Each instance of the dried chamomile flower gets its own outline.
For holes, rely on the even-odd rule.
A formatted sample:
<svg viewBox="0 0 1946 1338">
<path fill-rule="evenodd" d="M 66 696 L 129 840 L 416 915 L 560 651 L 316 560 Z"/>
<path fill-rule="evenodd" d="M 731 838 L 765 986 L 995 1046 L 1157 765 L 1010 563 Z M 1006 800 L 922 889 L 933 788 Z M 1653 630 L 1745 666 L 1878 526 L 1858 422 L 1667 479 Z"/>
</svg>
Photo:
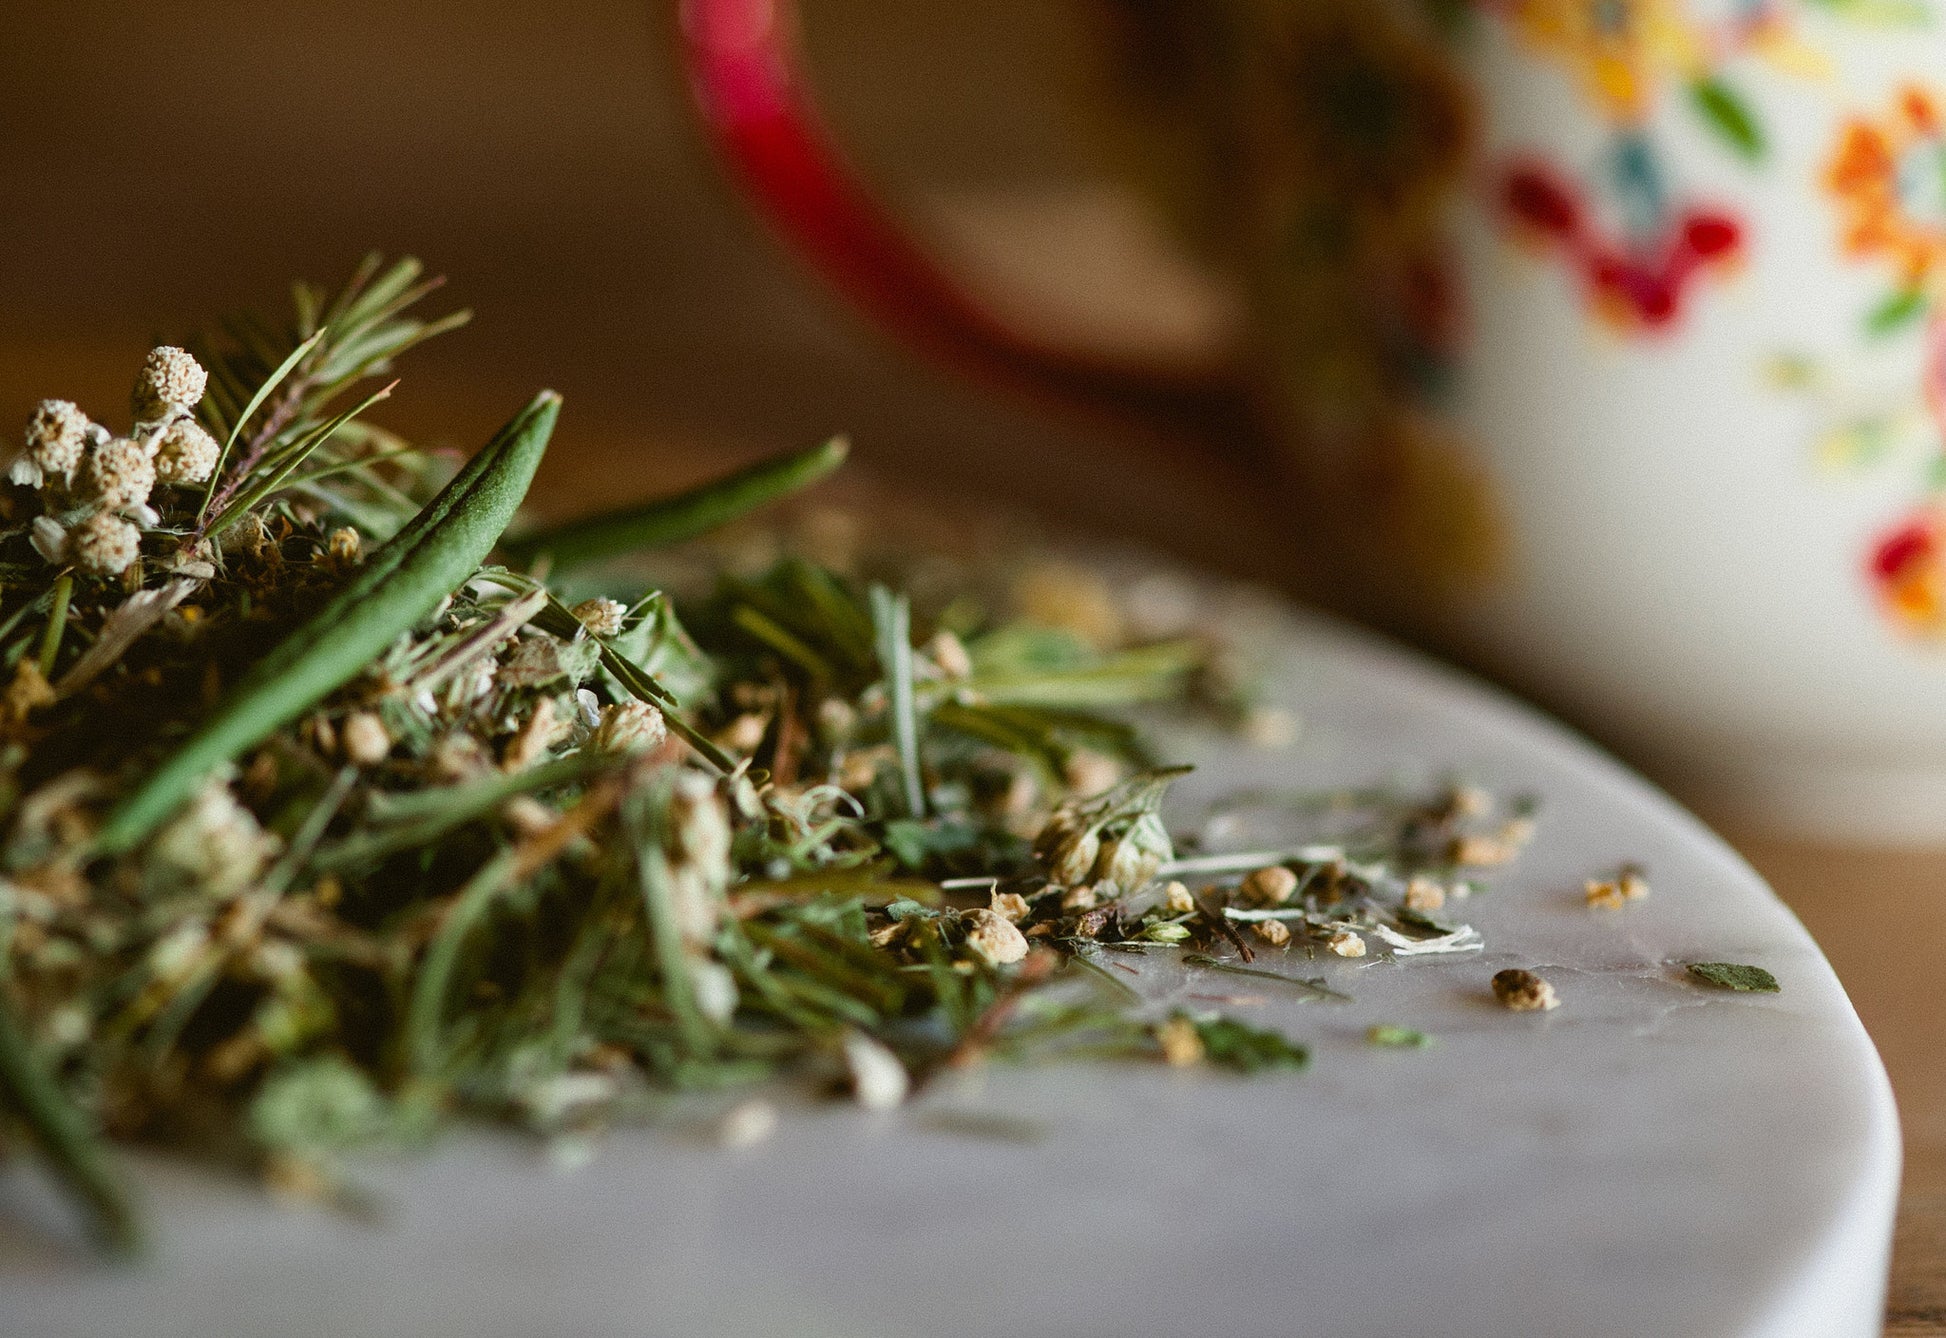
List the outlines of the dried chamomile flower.
<svg viewBox="0 0 1946 1338">
<path fill-rule="evenodd" d="M 203 400 L 208 374 L 198 361 L 184 349 L 172 346 L 160 346 L 150 351 L 138 376 L 132 397 L 133 418 L 142 423 L 156 423 L 187 413 Z"/>
<path fill-rule="evenodd" d="M 1612 879 L 1588 880 L 1584 886 L 1584 898 L 1589 909 L 1619 909 L 1629 902 L 1645 898 L 1649 892 L 1649 886 L 1639 870 L 1627 865 Z"/>
<path fill-rule="evenodd" d="M 49 399 L 41 402 L 30 417 L 25 431 L 24 452 L 13 468 L 12 481 L 25 486 L 39 486 L 49 477 L 68 479 L 79 464 L 90 435 L 91 422 L 73 402 Z"/>
<path fill-rule="evenodd" d="M 341 731 L 341 747 L 346 760 L 361 768 L 374 767 L 385 761 L 392 747 L 392 740 L 381 719 L 375 712 L 357 711 L 345 718 Z"/>
<path fill-rule="evenodd" d="M 989 910 L 1016 925 L 1028 917 L 1031 909 L 1026 899 L 1018 893 L 1001 893 L 996 891 L 991 894 Z"/>
<path fill-rule="evenodd" d="M 1248 905 L 1267 908 L 1278 906 L 1286 902 L 1296 890 L 1298 881 L 1294 872 L 1283 865 L 1272 865 L 1253 871 L 1244 878 L 1239 886 L 1240 898 Z"/>
<path fill-rule="evenodd" d="M 1021 961 L 1027 954 L 1028 944 L 1025 937 L 1014 923 L 996 911 L 984 908 L 976 908 L 961 913 L 960 922 L 966 933 L 965 945 L 970 952 L 989 965 L 1005 965 Z"/>
<path fill-rule="evenodd" d="M 140 550 L 140 532 L 132 523 L 107 510 L 90 515 L 66 536 L 66 553 L 83 570 L 96 575 L 113 576 L 122 574 L 136 561 Z"/>
<path fill-rule="evenodd" d="M 156 440 L 153 459 L 156 480 L 164 484 L 184 486 L 204 483 L 212 476 L 221 452 L 220 445 L 211 434 L 192 418 L 184 417 L 173 422 Z"/>
<path fill-rule="evenodd" d="M 1326 941 L 1327 950 L 1338 956 L 1348 958 L 1359 958 L 1366 955 L 1367 945 L 1364 939 L 1358 934 L 1350 930 L 1337 930 Z"/>
<path fill-rule="evenodd" d="M 651 704 L 633 700 L 621 703 L 601 707 L 600 721 L 590 739 L 591 746 L 600 751 L 624 753 L 645 752 L 658 747 L 667 736 L 666 723 L 660 710 Z"/>
<path fill-rule="evenodd" d="M 1077 913 L 1095 909 L 1100 899 L 1094 886 L 1086 884 L 1067 889 L 1061 897 L 1060 906 L 1064 912 Z"/>
<path fill-rule="evenodd" d="M 1283 922 L 1276 920 L 1266 920 L 1255 923 L 1252 927 L 1252 933 L 1262 941 L 1274 947 L 1282 947 L 1288 944 L 1291 938 L 1291 932 Z"/>
<path fill-rule="evenodd" d="M 588 633 L 597 638 L 613 637 L 622 631 L 627 611 L 626 605 L 611 598 L 596 597 L 577 604 L 570 611 Z"/>
<path fill-rule="evenodd" d="M 1492 980 L 1492 989 L 1497 1000 L 1511 1011 L 1545 1011 L 1558 1007 L 1560 1002 L 1554 987 L 1540 976 L 1522 969 L 1510 968 L 1496 973 Z"/>
<path fill-rule="evenodd" d="M 1447 893 L 1439 883 L 1422 876 L 1414 876 L 1408 882 L 1403 894 L 1402 901 L 1406 909 L 1422 913 L 1436 912 L 1444 907 Z"/>
<path fill-rule="evenodd" d="M 147 450 L 140 442 L 127 438 L 116 438 L 95 447 L 88 459 L 86 478 L 95 496 L 109 509 L 129 509 L 145 505 L 157 480 L 156 468 Z"/>
<path fill-rule="evenodd" d="M 1186 885 L 1179 881 L 1172 881 L 1164 886 L 1160 907 L 1170 915 L 1179 915 L 1191 913 L 1198 909 L 1196 902 Z"/>
</svg>

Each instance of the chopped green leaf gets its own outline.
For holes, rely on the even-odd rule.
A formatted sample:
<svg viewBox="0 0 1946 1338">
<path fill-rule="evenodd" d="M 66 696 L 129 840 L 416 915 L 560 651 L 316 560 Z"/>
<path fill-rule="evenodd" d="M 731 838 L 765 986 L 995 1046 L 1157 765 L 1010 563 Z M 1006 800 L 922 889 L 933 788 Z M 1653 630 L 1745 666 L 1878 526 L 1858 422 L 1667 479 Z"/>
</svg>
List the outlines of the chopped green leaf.
<svg viewBox="0 0 1946 1338">
<path fill-rule="evenodd" d="M 1434 1038 L 1423 1032 L 1411 1028 L 1390 1024 L 1375 1024 L 1368 1028 L 1366 1039 L 1371 1045 L 1379 1047 L 1409 1049 L 1430 1047 L 1434 1042 Z"/>
<path fill-rule="evenodd" d="M 1202 1021 L 1191 1019 L 1209 1062 L 1244 1073 L 1281 1069 L 1298 1070 L 1308 1065 L 1309 1056 L 1306 1048 L 1290 1042 L 1280 1032 L 1252 1027 L 1230 1018 L 1219 1018 Z"/>
</svg>

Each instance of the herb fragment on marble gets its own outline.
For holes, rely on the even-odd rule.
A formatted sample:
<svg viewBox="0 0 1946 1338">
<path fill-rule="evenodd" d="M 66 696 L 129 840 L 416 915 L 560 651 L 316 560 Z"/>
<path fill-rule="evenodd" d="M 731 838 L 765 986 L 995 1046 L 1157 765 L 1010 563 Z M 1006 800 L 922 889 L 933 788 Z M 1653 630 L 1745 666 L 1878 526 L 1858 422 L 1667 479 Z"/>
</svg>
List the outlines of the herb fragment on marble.
<svg viewBox="0 0 1946 1338">
<path fill-rule="evenodd" d="M 1777 993 L 1781 991 L 1781 986 L 1773 974 L 1764 968 L 1751 965 L 1722 962 L 1686 963 L 1686 971 L 1699 981 L 1717 988 L 1738 992 Z"/>
<path fill-rule="evenodd" d="M 1409 1049 L 1427 1048 L 1434 1043 L 1434 1038 L 1420 1030 L 1393 1024 L 1374 1024 L 1367 1029 L 1366 1039 L 1369 1044 L 1382 1048 Z"/>
</svg>

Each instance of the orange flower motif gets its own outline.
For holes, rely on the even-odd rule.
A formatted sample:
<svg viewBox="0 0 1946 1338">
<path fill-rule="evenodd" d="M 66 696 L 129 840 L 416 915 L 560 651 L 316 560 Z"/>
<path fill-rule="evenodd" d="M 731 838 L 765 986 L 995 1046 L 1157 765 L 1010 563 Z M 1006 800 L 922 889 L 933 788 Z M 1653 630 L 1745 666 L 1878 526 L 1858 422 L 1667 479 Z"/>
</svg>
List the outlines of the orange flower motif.
<svg viewBox="0 0 1946 1338">
<path fill-rule="evenodd" d="M 1508 0 L 1507 13 L 1516 30 L 1533 45 L 1558 57 L 1582 84 L 1585 94 L 1614 120 L 1627 125 L 1639 124 L 1650 112 L 1661 81 L 1667 72 L 1691 77 L 1705 65 L 1706 47 L 1684 17 L 1676 0 Z"/>
<path fill-rule="evenodd" d="M 1946 129 L 1937 100 L 1924 89 L 1910 85 L 1900 93 L 1889 113 L 1878 122 L 1856 117 L 1845 126 L 1825 176 L 1825 186 L 1839 201 L 1844 249 L 1854 257 L 1884 256 L 1894 264 L 1903 287 L 1917 289 L 1941 270 L 1946 259 Z"/>
</svg>

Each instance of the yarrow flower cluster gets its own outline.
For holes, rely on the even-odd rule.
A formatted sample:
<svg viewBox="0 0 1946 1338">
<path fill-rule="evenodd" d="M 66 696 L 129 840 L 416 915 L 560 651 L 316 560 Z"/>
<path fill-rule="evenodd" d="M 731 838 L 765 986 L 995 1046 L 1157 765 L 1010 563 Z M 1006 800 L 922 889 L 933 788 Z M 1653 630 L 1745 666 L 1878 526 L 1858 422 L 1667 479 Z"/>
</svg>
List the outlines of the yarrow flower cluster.
<svg viewBox="0 0 1946 1338">
<path fill-rule="evenodd" d="M 34 519 L 29 532 L 34 549 L 51 564 L 73 564 L 89 574 L 107 577 L 124 574 L 140 556 L 141 529 L 155 527 L 161 518 L 149 502 L 156 484 L 187 486 L 206 482 L 215 471 L 221 447 L 192 416 L 207 390 L 207 372 L 193 356 L 179 347 L 163 346 L 150 350 L 132 392 L 134 425 L 129 435 L 116 437 L 70 401 L 50 399 L 39 403 L 26 424 L 22 452 L 7 475 L 14 484 L 40 490 L 43 514 Z"/>
<path fill-rule="evenodd" d="M 220 454 L 220 447 L 213 436 L 192 418 L 184 417 L 169 425 L 157 439 L 154 460 L 156 479 L 162 483 L 181 486 L 205 483 L 213 472 Z"/>
<path fill-rule="evenodd" d="M 165 423 L 189 413 L 202 401 L 207 384 L 207 372 L 190 353 L 178 347 L 162 346 L 152 350 L 144 362 L 132 395 L 132 407 L 136 422 L 147 424 Z"/>
</svg>

